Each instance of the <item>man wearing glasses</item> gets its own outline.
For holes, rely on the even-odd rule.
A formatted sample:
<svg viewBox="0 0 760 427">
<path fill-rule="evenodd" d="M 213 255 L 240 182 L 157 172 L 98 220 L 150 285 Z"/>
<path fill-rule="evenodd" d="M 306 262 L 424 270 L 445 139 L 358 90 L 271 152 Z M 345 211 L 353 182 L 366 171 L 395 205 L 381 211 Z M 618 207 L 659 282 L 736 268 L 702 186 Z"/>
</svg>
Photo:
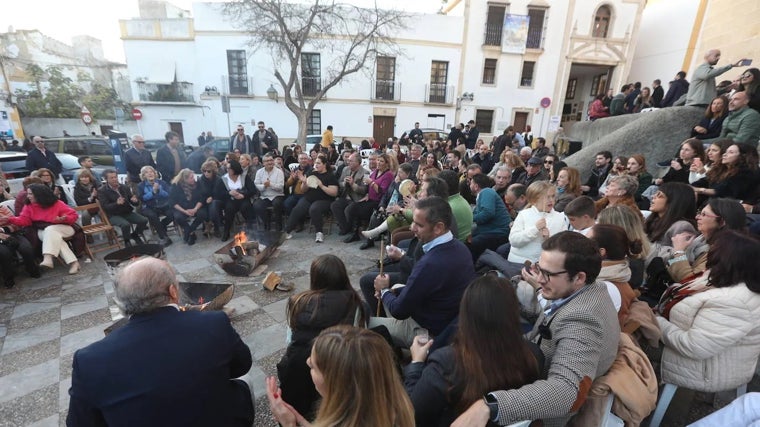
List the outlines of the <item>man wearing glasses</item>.
<svg viewBox="0 0 760 427">
<path fill-rule="evenodd" d="M 60 161 L 52 151 L 46 149 L 44 142 L 41 136 L 34 136 L 32 140 L 35 146 L 35 148 L 28 152 L 26 160 L 26 170 L 33 171 L 43 168 L 51 170 L 55 176 L 55 180 L 59 177 L 62 170 L 62 165 Z"/>
<path fill-rule="evenodd" d="M 231 136 L 230 141 L 229 152 L 236 152 L 240 154 L 249 153 L 250 148 L 251 144 L 251 138 L 246 135 L 243 125 L 237 125 L 236 133 Z"/>
<path fill-rule="evenodd" d="M 141 134 L 136 134 L 131 136 L 132 147 L 124 153 L 124 157 L 125 165 L 131 190 L 135 192 L 137 185 L 141 182 L 140 175 L 141 168 L 145 166 L 150 166 L 156 169 L 156 165 L 150 152 L 145 147 L 145 139 Z"/>
<path fill-rule="evenodd" d="M 473 426 L 485 426 L 489 420 L 504 425 L 523 420 L 543 420 L 545 426 L 564 425 L 584 403 L 593 380 L 607 372 L 616 358 L 620 332 L 616 311 L 603 282 L 596 282 L 602 262 L 598 247 L 593 241 L 578 233 L 567 231 L 555 234 L 544 241 L 539 262 L 532 267 L 523 269 L 521 276 L 535 288 L 533 303 L 540 293 L 548 303 L 545 308 L 540 309 L 539 316 L 528 338 L 539 345 L 545 357 L 543 379 L 516 389 L 493 391 L 474 404 L 453 423 L 452 427 Z M 531 309 L 522 307 L 525 312 Z"/>
<path fill-rule="evenodd" d="M 250 141 L 251 141 L 249 154 L 256 154 L 259 156 L 270 152 L 274 152 L 278 149 L 275 136 L 265 127 L 265 123 L 262 121 L 258 121 L 258 130 L 252 134 Z"/>
</svg>

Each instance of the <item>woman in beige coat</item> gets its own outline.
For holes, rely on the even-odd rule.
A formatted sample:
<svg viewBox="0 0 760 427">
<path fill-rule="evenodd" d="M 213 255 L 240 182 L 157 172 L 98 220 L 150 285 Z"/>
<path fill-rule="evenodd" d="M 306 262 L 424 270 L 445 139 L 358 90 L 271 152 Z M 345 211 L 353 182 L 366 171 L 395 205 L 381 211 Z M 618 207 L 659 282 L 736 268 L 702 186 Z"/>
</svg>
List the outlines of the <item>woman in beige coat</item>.
<svg viewBox="0 0 760 427">
<path fill-rule="evenodd" d="M 672 307 L 668 319 L 658 316 L 657 320 L 661 329 L 664 345 L 661 366 L 662 379 L 666 383 L 704 392 L 713 392 L 732 389 L 748 382 L 752 379 L 760 352 L 760 323 L 756 322 L 760 314 L 760 263 L 755 259 L 760 250 L 760 242 L 744 234 L 727 230 L 720 233 L 712 243 L 707 256 L 708 282 L 702 289 L 695 288 L 694 292 Z"/>
</svg>

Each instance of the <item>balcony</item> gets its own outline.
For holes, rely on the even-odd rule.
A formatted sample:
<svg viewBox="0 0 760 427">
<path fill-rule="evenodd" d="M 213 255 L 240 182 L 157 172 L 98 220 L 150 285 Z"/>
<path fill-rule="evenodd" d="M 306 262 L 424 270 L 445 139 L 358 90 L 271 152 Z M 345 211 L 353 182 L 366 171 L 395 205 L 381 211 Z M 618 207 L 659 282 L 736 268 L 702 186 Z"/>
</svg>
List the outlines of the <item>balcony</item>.
<svg viewBox="0 0 760 427">
<path fill-rule="evenodd" d="M 393 80 L 375 80 L 372 85 L 371 99 L 374 101 L 387 101 L 400 102 L 400 88 L 401 84 L 396 82 Z"/>
<path fill-rule="evenodd" d="M 489 46 L 501 46 L 502 36 L 502 28 L 503 28 L 501 24 L 490 23 L 486 24 L 484 38 L 484 45 Z"/>
<path fill-rule="evenodd" d="M 321 90 L 322 86 L 322 82 L 320 77 L 302 77 L 301 81 L 302 85 L 302 93 L 304 97 L 313 97 Z"/>
<path fill-rule="evenodd" d="M 236 96 L 253 96 L 253 79 L 245 75 L 236 75 L 221 75 L 222 94 Z"/>
<path fill-rule="evenodd" d="M 189 103 L 195 102 L 193 92 L 193 84 L 185 82 L 174 82 L 166 84 L 142 82 L 137 81 L 138 91 L 138 96 L 140 101 L 155 102 L 165 102 L 170 103 L 174 102 Z"/>
<path fill-rule="evenodd" d="M 426 102 L 433 104 L 452 104 L 453 97 L 454 91 L 454 87 L 443 84 L 430 84 L 426 86 Z"/>
</svg>

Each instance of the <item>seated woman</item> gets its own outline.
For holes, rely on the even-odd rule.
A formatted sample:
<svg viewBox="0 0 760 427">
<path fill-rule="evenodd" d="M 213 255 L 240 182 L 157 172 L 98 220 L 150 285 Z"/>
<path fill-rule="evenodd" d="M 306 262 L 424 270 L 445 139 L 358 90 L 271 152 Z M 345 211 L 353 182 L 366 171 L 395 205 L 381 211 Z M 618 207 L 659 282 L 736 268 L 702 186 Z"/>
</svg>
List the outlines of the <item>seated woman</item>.
<svg viewBox="0 0 760 427">
<path fill-rule="evenodd" d="M 316 232 L 315 243 L 324 243 L 323 227 L 324 221 L 324 214 L 330 211 L 330 205 L 338 193 L 339 185 L 336 177 L 332 172 L 325 156 L 319 155 L 314 163 L 313 169 L 309 172 L 308 176 L 302 176 L 297 185 L 300 185 L 302 189 L 306 189 L 304 195 L 298 202 L 289 215 L 285 231 L 289 238 L 298 225 L 304 221 L 308 215 Z M 314 187 L 307 184 L 308 178 L 314 176 L 319 180 L 314 183 Z"/>
<path fill-rule="evenodd" d="M 400 184 L 411 177 L 413 170 L 412 166 L 407 163 L 402 163 L 398 168 L 395 179 L 378 204 L 378 211 L 381 215 L 374 215 L 370 218 L 370 222 L 367 230 L 361 232 L 362 236 L 368 241 L 372 241 L 384 232 L 388 231 L 392 233 L 395 229 L 410 226 L 412 214 L 411 209 L 405 209 L 405 198 L 401 193 Z M 413 195 L 415 185 L 410 190 Z M 385 218 L 378 222 L 378 218 Z M 372 242 L 368 246 L 372 247 Z"/>
<path fill-rule="evenodd" d="M 214 198 L 214 190 L 216 186 L 220 181 L 218 174 L 218 165 L 216 161 L 212 160 L 207 160 L 201 167 L 202 174 L 198 182 L 199 191 L 204 204 L 201 208 L 204 212 L 205 217 L 209 219 L 213 224 L 213 237 L 221 237 L 220 230 L 222 226 L 222 216 L 223 202 Z"/>
<path fill-rule="evenodd" d="M 27 273 L 34 278 L 38 278 L 41 276 L 39 267 L 36 261 L 33 248 L 17 227 L 8 224 L 0 228 L 0 278 L 3 282 L 3 286 L 8 289 L 15 287 L 16 264 L 17 254 L 21 254 Z M 14 215 L 12 211 L 4 205 L 0 205 L 0 222 Z"/>
<path fill-rule="evenodd" d="M 358 294 L 351 284 L 344 263 L 336 255 L 319 255 L 312 261 L 310 269 L 310 286 L 308 290 L 290 297 L 287 304 L 287 320 L 290 330 L 290 341 L 285 354 L 277 365 L 278 376 L 282 393 L 282 398 L 308 419 L 313 419 L 319 395 L 312 381 L 306 361 L 310 353 L 312 341 L 325 329 L 339 324 L 365 326 L 367 317 L 364 306 Z"/>
<path fill-rule="evenodd" d="M 703 143 L 697 139 L 692 138 L 685 141 L 681 144 L 678 157 L 672 160 L 670 164 L 670 168 L 662 178 L 658 178 L 654 180 L 654 184 L 658 186 L 668 182 L 680 182 L 690 184 L 691 172 L 691 166 L 697 159 L 701 162 L 705 162 L 705 152 Z M 649 192 L 652 187 L 643 195 L 648 196 L 647 192 Z"/>
<path fill-rule="evenodd" d="M 644 231 L 642 218 L 639 211 L 623 205 L 619 205 L 606 208 L 599 213 L 597 218 L 598 224 L 610 224 L 619 226 L 625 230 L 629 242 L 640 242 L 642 249 L 639 254 L 633 254 L 629 256 L 629 264 L 631 271 L 631 277 L 628 283 L 635 289 L 641 286 L 644 278 L 645 262 L 653 252 L 649 241 Z"/>
<path fill-rule="evenodd" d="M 366 186 L 367 192 L 360 200 L 349 204 L 345 209 L 346 218 L 349 229 L 349 236 L 342 241 L 345 243 L 350 243 L 360 240 L 360 228 L 363 222 L 368 222 L 373 212 L 378 206 L 381 199 L 383 198 L 394 179 L 395 170 L 393 168 L 393 162 L 389 154 L 382 154 L 377 156 L 377 168 L 370 173 L 369 176 L 364 175 L 363 182 Z"/>
<path fill-rule="evenodd" d="M 442 168 L 436 157 L 434 153 L 427 153 L 421 161 L 417 171 L 417 181 L 421 183 L 424 179 L 423 174 L 429 169 L 436 169 L 439 173 L 442 169 Z"/>
<path fill-rule="evenodd" d="M 529 206 L 519 212 L 510 230 L 509 241 L 511 246 L 508 258 L 510 269 L 505 272 L 510 277 L 521 273 L 525 261 L 536 262 L 541 254 L 541 246 L 544 240 L 557 233 L 568 229 L 569 224 L 565 215 L 553 209 L 556 195 L 556 187 L 547 181 L 537 181 L 529 185 L 526 191 L 526 198 Z"/>
<path fill-rule="evenodd" d="M 760 69 L 756 68 L 750 68 L 745 70 L 740 77 L 740 83 L 737 88 L 737 91 L 745 91 L 749 99 L 748 107 L 760 112 Z"/>
<path fill-rule="evenodd" d="M 580 173 L 576 168 L 570 167 L 564 167 L 558 172 L 556 183 L 557 189 L 555 210 L 559 212 L 563 212 L 567 204 L 574 199 L 580 196 L 582 192 L 581 187 Z"/>
<path fill-rule="evenodd" d="M 243 170 L 239 162 L 235 160 L 230 160 L 227 167 L 227 173 L 221 179 L 216 182 L 214 190 L 214 199 L 219 201 L 224 211 L 224 229 L 221 240 L 225 241 L 229 239 L 231 230 L 234 223 L 235 216 L 239 211 L 243 216 L 249 229 L 253 228 L 254 216 L 251 198 L 256 195 L 256 190 L 252 180 L 249 181 L 243 178 Z"/>
<path fill-rule="evenodd" d="M 678 182 L 669 182 L 660 186 L 658 191 L 653 195 L 650 207 L 651 213 L 644 223 L 645 231 L 650 242 L 656 245 L 669 245 L 669 238 L 666 239 L 666 233 L 675 222 L 684 220 L 694 224 L 694 217 L 696 213 L 696 198 L 692 189 L 689 185 Z"/>
<path fill-rule="evenodd" d="M 88 169 L 82 169 L 79 173 L 76 184 L 74 188 L 74 198 L 77 206 L 81 206 L 95 203 L 97 199 L 97 186 L 95 177 Z M 87 211 L 81 211 L 81 217 L 82 225 L 91 225 L 91 215 L 97 213 L 97 209 L 91 212 Z"/>
<path fill-rule="evenodd" d="M 726 96 L 721 95 L 713 99 L 710 104 L 706 109 L 704 117 L 700 121 L 691 131 L 691 137 L 700 140 L 719 138 L 722 128 L 723 120 L 728 116 L 728 106 L 729 102 Z"/>
<path fill-rule="evenodd" d="M 725 151 L 734 141 L 729 140 L 714 141 L 705 151 L 705 156 L 706 160 L 702 160 L 698 158 L 693 159 L 689 169 L 689 183 L 693 185 L 698 181 L 706 177 L 707 172 L 714 166 L 721 164 L 722 156 Z"/>
<path fill-rule="evenodd" d="M 597 95 L 590 105 L 588 111 L 589 120 L 593 121 L 602 118 L 609 117 L 610 113 L 608 108 L 604 106 L 603 100 L 604 98 L 604 93 Z"/>
<path fill-rule="evenodd" d="M 184 242 L 191 246 L 196 242 L 195 230 L 207 219 L 206 210 L 202 209 L 204 205 L 204 199 L 203 188 L 196 183 L 195 174 L 191 169 L 184 168 L 174 177 L 170 191 L 169 204 L 173 209 L 173 219 L 178 226 L 182 228 Z M 189 222 L 192 217 L 192 223 Z"/>
<path fill-rule="evenodd" d="M 525 166 L 522 159 L 510 149 L 505 149 L 500 156 L 499 162 L 496 163 L 490 173 L 488 174 L 490 178 L 495 178 L 496 174 L 500 167 L 506 166 L 510 173 L 512 178 L 516 180 L 521 173 L 525 171 Z"/>
<path fill-rule="evenodd" d="M 596 201 L 595 204 L 597 211 L 597 215 L 604 209 L 608 207 L 622 205 L 630 208 L 639 214 L 643 222 L 643 217 L 634 198 L 635 193 L 639 187 L 639 183 L 636 177 L 629 175 L 618 175 L 611 178 L 604 192 L 604 197 Z"/>
<path fill-rule="evenodd" d="M 738 143 L 733 143 L 724 152 L 720 164 L 712 167 L 705 178 L 692 184 L 696 192 L 701 198 L 708 197 L 726 197 L 741 200 L 748 200 L 753 197 L 756 183 L 755 175 L 758 168 L 756 147 L 748 144 Z"/>
<path fill-rule="evenodd" d="M 538 379 L 542 371 L 543 357 L 537 347 L 523 338 L 519 318 L 520 309 L 515 290 L 507 279 L 491 275 L 485 275 L 474 280 L 465 290 L 460 304 L 458 329 L 452 344 L 435 351 L 428 356 L 427 351 L 434 342 L 421 343 L 419 336 L 411 346 L 412 362 L 404 369 L 404 383 L 415 410 L 415 419 L 418 426 L 449 426 L 456 417 L 491 390 L 507 390 L 521 387 Z"/>
<path fill-rule="evenodd" d="M 366 329 L 340 325 L 323 330 L 314 342 L 307 362 L 315 388 L 322 398 L 314 423 L 315 426 L 414 427 L 414 410 L 400 380 L 391 348 L 381 335 Z M 267 382 L 267 395 L 271 411 L 276 421 L 284 427 L 312 427 L 311 423 L 285 401 L 274 377 L 268 377 Z"/>
<path fill-rule="evenodd" d="M 51 189 L 56 198 L 68 204 L 67 197 L 63 189 L 60 185 L 55 185 L 55 177 L 52 171 L 46 168 L 41 168 L 36 171 L 38 176 L 42 181 L 44 185 Z"/>
<path fill-rule="evenodd" d="M 626 171 L 627 167 L 628 157 L 624 156 L 618 156 L 613 159 L 612 166 L 603 183 L 599 187 L 599 194 L 603 195 L 610 180 L 612 178 L 619 175 L 624 175 Z"/>
<path fill-rule="evenodd" d="M 2 170 L 2 168 L 0 165 L 0 203 L 9 200 L 13 200 L 13 196 L 10 192 L 10 186 L 7 181 Z"/>
<path fill-rule="evenodd" d="M 628 259 L 642 255 L 642 242 L 638 240 L 631 241 L 622 227 L 610 224 L 598 224 L 593 226 L 587 235 L 588 238 L 596 242 L 599 247 L 602 258 L 602 268 L 596 280 L 609 282 L 614 285 L 619 295 L 619 300 L 612 299 L 618 311 L 618 318 L 622 330 L 629 314 L 631 303 L 637 298 L 630 284 L 631 278 L 631 271 Z"/>
<path fill-rule="evenodd" d="M 53 257 L 61 256 L 70 267 L 69 274 L 76 274 L 80 267 L 77 258 L 64 239 L 73 236 L 75 231 L 72 225 L 79 219 L 76 211 L 57 198 L 49 186 L 42 184 L 31 184 L 28 189 L 28 196 L 29 202 L 17 216 L 0 219 L 0 226 L 9 224 L 20 227 L 34 227 L 42 243 L 42 252 L 44 259 L 40 266 L 53 269 Z"/>
<path fill-rule="evenodd" d="M 680 282 L 688 278 L 702 274 L 706 270 L 707 256 L 707 251 L 717 235 L 724 230 L 733 230 L 742 232 L 746 231 L 746 216 L 742 207 L 737 200 L 721 198 L 711 198 L 696 215 L 697 230 L 702 234 L 696 236 L 692 233 L 685 232 L 672 235 L 672 245 L 673 251 L 665 260 L 668 273 L 674 281 Z"/>
<path fill-rule="evenodd" d="M 634 177 L 638 180 L 638 187 L 633 195 L 635 200 L 640 200 L 644 191 L 652 184 L 653 179 L 651 174 L 646 169 L 646 162 L 644 156 L 640 154 L 635 154 L 628 158 L 627 170 L 627 174 Z"/>
<path fill-rule="evenodd" d="M 707 256 L 708 284 L 700 289 L 693 287 L 691 292 L 670 308 L 669 317 L 656 316 L 657 321 L 662 332 L 663 352 L 660 366 L 662 379 L 665 383 L 705 392 L 715 392 L 732 389 L 747 383 L 752 380 L 760 351 L 760 331 L 756 320 L 760 314 L 760 264 L 756 259 L 760 249 L 760 243 L 754 238 L 735 231 L 722 231 L 711 245 Z"/>
<path fill-rule="evenodd" d="M 141 202 L 140 214 L 147 218 L 152 227 L 157 233 L 159 237 L 159 244 L 165 246 L 171 245 L 172 241 L 167 234 L 166 228 L 172 221 L 173 217 L 172 210 L 169 200 L 170 185 L 158 178 L 157 174 L 154 168 L 150 166 L 143 166 L 140 171 L 140 175 L 141 181 L 138 185 L 137 195 Z M 161 215 L 165 218 L 160 219 Z"/>
</svg>

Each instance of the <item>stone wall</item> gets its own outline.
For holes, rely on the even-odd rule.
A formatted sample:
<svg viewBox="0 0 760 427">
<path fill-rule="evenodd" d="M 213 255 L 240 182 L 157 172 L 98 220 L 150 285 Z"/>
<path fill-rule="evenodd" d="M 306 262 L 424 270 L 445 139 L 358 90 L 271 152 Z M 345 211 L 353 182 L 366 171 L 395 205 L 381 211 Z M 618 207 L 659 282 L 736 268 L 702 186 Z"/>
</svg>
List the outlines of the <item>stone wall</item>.
<svg viewBox="0 0 760 427">
<path fill-rule="evenodd" d="M 656 163 L 673 157 L 679 144 L 689 137 L 691 129 L 695 126 L 704 114 L 704 109 L 691 107 L 672 107 L 644 113 L 604 118 L 593 122 L 588 121 L 575 124 L 569 134 L 569 139 L 583 141 L 583 149 L 564 160 L 568 165 L 580 170 L 583 182 L 588 178 L 596 153 L 603 150 L 609 150 L 614 156 L 621 155 L 643 154 L 647 161 L 647 169 L 653 174 L 657 172 Z"/>
</svg>

